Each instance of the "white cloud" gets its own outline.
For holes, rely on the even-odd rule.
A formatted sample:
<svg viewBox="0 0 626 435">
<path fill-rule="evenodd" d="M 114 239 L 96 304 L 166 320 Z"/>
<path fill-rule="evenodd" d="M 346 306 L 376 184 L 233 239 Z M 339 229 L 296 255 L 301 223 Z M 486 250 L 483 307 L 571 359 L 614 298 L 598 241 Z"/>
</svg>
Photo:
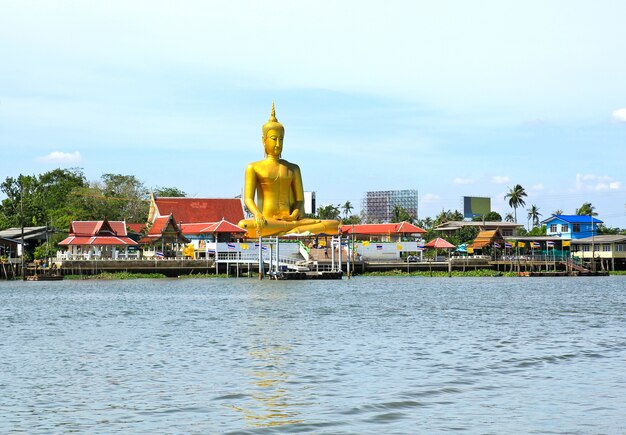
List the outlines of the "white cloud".
<svg viewBox="0 0 626 435">
<path fill-rule="evenodd" d="M 626 123 L 626 108 L 622 108 L 615 110 L 612 115 L 613 115 L 613 120 L 619 123 Z"/>
<path fill-rule="evenodd" d="M 619 190 L 621 187 L 621 182 L 615 180 L 611 177 L 607 176 L 599 176 L 591 174 L 577 174 L 575 185 L 577 191 L 596 191 Z"/>
<path fill-rule="evenodd" d="M 466 178 L 458 177 L 454 179 L 453 178 L 452 183 L 455 185 L 465 185 L 474 183 L 474 180 L 470 178 Z"/>
<path fill-rule="evenodd" d="M 504 184 L 509 182 L 510 181 L 510 177 L 506 176 L 497 176 L 497 175 L 491 177 L 491 183 L 496 184 Z"/>
<path fill-rule="evenodd" d="M 72 153 L 68 152 L 54 151 L 49 154 L 45 156 L 39 158 L 39 160 L 49 163 L 62 164 L 74 164 L 79 163 L 83 160 L 80 152 L 76 151 Z"/>
</svg>

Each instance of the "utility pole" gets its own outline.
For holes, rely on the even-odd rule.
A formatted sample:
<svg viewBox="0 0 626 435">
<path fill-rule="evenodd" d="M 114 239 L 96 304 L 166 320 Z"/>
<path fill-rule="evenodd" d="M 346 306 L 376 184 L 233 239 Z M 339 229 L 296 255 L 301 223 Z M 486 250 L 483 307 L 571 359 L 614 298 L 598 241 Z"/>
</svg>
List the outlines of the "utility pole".
<svg viewBox="0 0 626 435">
<path fill-rule="evenodd" d="M 23 202 L 23 181 L 20 176 L 20 213 L 21 235 L 21 248 L 22 246 L 21 252 L 21 268 L 22 280 L 24 281 L 26 280 L 25 269 L 25 255 L 24 232 L 24 225 Z"/>
</svg>

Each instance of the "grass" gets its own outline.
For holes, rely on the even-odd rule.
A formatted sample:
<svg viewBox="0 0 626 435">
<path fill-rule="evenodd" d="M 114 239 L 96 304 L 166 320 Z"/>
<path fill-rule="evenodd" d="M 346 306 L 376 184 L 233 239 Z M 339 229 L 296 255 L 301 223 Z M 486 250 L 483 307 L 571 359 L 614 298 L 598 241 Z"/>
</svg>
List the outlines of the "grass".
<svg viewBox="0 0 626 435">
<path fill-rule="evenodd" d="M 609 271 L 609 275 L 626 275 L 626 270 L 619 270 L 617 271 Z"/>
<path fill-rule="evenodd" d="M 164 274 L 156 273 L 138 273 L 122 272 L 118 272 L 112 273 L 105 272 L 95 275 L 65 275 L 63 279 L 73 280 L 84 280 L 88 279 L 101 280 L 117 280 L 140 279 L 146 279 L 167 278 Z"/>
<path fill-rule="evenodd" d="M 192 274 L 182 275 L 178 276 L 178 278 L 185 279 L 196 279 L 217 278 L 226 278 L 230 277 L 226 274 L 205 274 L 200 273 L 196 274 Z"/>
</svg>

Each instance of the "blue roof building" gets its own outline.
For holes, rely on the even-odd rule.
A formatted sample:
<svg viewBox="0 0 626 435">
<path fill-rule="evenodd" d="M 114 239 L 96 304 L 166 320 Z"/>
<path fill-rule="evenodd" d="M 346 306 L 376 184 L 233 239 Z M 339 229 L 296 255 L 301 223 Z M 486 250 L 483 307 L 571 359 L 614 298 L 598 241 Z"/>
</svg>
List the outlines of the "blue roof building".
<svg viewBox="0 0 626 435">
<path fill-rule="evenodd" d="M 591 237 L 597 234 L 597 225 L 604 222 L 594 217 L 585 215 L 552 215 L 551 217 L 540 222 L 546 226 L 546 236 L 555 236 L 571 240 Z"/>
</svg>

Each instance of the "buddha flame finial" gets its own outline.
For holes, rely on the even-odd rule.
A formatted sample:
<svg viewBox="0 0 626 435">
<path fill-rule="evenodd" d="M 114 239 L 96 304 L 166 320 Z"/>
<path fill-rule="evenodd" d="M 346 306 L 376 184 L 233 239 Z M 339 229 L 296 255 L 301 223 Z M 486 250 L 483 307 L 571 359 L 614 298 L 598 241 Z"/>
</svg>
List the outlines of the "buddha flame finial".
<svg viewBox="0 0 626 435">
<path fill-rule="evenodd" d="M 269 121 L 276 122 L 278 122 L 276 117 L 275 114 L 275 105 L 273 100 L 272 105 L 271 112 L 270 116 Z"/>
<path fill-rule="evenodd" d="M 284 128 L 282 124 L 277 120 L 275 113 L 275 106 L 274 102 L 272 102 L 272 106 L 271 113 L 269 119 L 262 127 L 263 137 L 265 137 L 268 131 L 272 129 L 279 130 L 283 132 L 284 134 Z"/>
</svg>

